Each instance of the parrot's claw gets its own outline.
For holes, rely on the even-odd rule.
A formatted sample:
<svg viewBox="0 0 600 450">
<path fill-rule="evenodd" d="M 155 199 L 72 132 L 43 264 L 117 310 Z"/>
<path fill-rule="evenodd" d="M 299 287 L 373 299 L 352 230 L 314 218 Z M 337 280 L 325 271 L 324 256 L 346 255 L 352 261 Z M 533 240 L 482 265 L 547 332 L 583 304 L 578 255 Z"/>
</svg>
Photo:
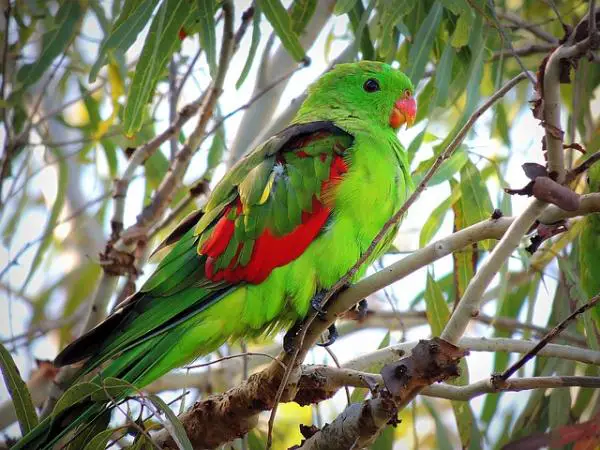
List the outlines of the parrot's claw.
<svg viewBox="0 0 600 450">
<path fill-rule="evenodd" d="M 358 321 L 364 320 L 366 318 L 368 311 L 368 303 L 366 299 L 361 299 L 363 300 L 360 300 L 356 307 L 357 317 Z"/>
<path fill-rule="evenodd" d="M 339 334 L 335 324 L 331 324 L 328 328 L 328 333 L 329 335 L 327 341 L 326 341 L 322 343 L 317 343 L 318 346 L 324 347 L 328 347 L 334 343 L 337 339 L 339 336 Z"/>
<path fill-rule="evenodd" d="M 283 341 L 283 350 L 288 354 L 293 354 L 296 346 L 296 338 L 299 334 L 301 330 L 302 326 L 302 321 L 298 321 L 288 330 L 284 336 Z"/>
<path fill-rule="evenodd" d="M 321 305 L 322 300 L 325 294 L 324 292 L 319 292 L 315 294 L 311 300 L 311 306 L 317 313 L 317 317 L 321 320 L 325 320 L 326 318 L 327 312 Z"/>
</svg>

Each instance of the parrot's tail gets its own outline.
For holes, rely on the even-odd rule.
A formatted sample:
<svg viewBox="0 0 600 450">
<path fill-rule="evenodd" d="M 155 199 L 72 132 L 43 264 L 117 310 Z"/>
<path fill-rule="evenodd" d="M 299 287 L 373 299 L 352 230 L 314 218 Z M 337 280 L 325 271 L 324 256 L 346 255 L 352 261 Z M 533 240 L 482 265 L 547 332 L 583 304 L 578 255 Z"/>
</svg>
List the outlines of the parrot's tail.
<svg viewBox="0 0 600 450">
<path fill-rule="evenodd" d="M 108 426 L 112 409 L 127 396 L 133 394 L 168 371 L 216 348 L 228 337 L 207 314 L 207 308 L 226 295 L 229 289 L 201 292 L 197 287 L 192 298 L 186 298 L 182 292 L 156 300 L 146 293 L 134 296 L 121 308 L 104 322 L 66 348 L 57 359 L 58 365 L 70 364 L 87 358 L 79 372 L 74 378 L 75 382 L 58 401 L 54 412 L 15 444 L 14 450 L 50 450 L 59 442 L 62 448 L 77 449 L 84 448 L 86 442 Z M 140 312 L 153 313 L 153 308 L 157 308 L 159 317 L 163 318 L 159 325 L 145 328 L 143 333 L 134 334 L 139 323 Z M 82 382 L 83 377 L 103 366 L 102 371 L 90 380 Z M 165 306 L 169 306 L 169 311 L 165 312 Z"/>
</svg>

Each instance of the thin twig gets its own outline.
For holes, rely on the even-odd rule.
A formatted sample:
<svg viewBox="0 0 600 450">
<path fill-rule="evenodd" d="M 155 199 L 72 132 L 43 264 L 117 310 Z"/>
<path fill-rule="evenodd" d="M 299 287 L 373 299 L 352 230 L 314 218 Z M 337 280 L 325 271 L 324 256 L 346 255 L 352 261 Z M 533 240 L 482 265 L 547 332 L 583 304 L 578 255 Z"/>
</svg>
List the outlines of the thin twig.
<svg viewBox="0 0 600 450">
<path fill-rule="evenodd" d="M 12 5 L 10 1 L 7 1 L 4 11 L 5 26 L 4 41 L 2 57 L 2 80 L 0 86 L 0 99 L 6 102 L 7 70 L 8 55 L 10 18 L 12 10 Z M 2 114 L 2 118 L 5 130 L 5 152 L 7 149 L 8 144 L 11 140 L 11 129 L 8 121 L 7 108 L 6 104 L 0 107 Z M 1 190 L 0 191 L 0 199 L 1 197 Z M 1 182 L 0 187 L 1 188 Z"/>
<path fill-rule="evenodd" d="M 541 53 L 545 54 L 554 49 L 556 45 L 548 44 L 530 44 L 525 46 L 509 50 L 505 49 L 498 51 L 494 52 L 490 60 L 495 61 L 501 58 L 508 57 L 528 56 Z"/>
<path fill-rule="evenodd" d="M 539 351 L 555 338 L 574 320 L 581 314 L 600 302 L 600 293 L 590 299 L 587 303 L 578 308 L 571 314 L 556 326 L 539 341 L 537 345 L 524 355 L 515 363 L 501 374 L 492 377 L 492 381 L 497 379 L 502 381 L 506 380 L 511 376 L 525 364 L 539 353 Z"/>
<path fill-rule="evenodd" d="M 193 68 L 198 60 L 201 54 L 203 49 L 201 47 L 196 53 L 188 66 L 188 67 L 178 86 L 174 97 L 178 100 L 180 98 L 182 90 L 186 83 L 193 70 Z"/>
<path fill-rule="evenodd" d="M 501 19 L 509 21 L 521 28 L 530 32 L 539 38 L 551 44 L 558 45 L 558 39 L 550 33 L 547 32 L 541 29 L 536 25 L 525 20 L 520 16 L 511 12 L 496 12 L 497 16 Z"/>
<path fill-rule="evenodd" d="M 286 368 L 285 364 L 284 364 L 275 357 L 267 353 L 257 352 L 246 352 L 242 353 L 225 356 L 209 362 L 194 365 L 186 366 L 185 369 L 193 369 L 205 367 L 210 366 L 214 364 L 232 359 L 241 357 L 254 356 L 261 356 L 266 357 L 272 360 L 280 365 L 284 369 Z"/>
<path fill-rule="evenodd" d="M 596 152 L 591 156 L 574 168 L 569 171 L 565 177 L 565 184 L 569 184 L 577 178 L 581 174 L 587 171 L 594 164 L 600 161 L 600 152 Z"/>
</svg>

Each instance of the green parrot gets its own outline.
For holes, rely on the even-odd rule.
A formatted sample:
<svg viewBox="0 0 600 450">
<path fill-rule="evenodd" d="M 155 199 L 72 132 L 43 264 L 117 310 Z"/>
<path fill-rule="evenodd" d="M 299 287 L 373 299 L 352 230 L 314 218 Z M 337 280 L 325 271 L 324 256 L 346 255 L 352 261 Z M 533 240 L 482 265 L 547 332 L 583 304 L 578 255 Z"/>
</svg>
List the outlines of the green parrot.
<svg viewBox="0 0 600 450">
<path fill-rule="evenodd" d="M 589 299 L 593 296 L 600 294 L 600 265 L 598 261 L 598 256 L 600 253 L 600 214 L 590 214 L 584 217 L 584 223 L 579 238 L 579 257 L 580 279 L 582 287 Z M 587 179 L 590 192 L 600 192 L 600 164 L 596 163 L 588 170 Z M 593 308 L 593 314 L 597 328 L 600 332 L 600 305 Z"/>
<path fill-rule="evenodd" d="M 160 246 L 172 248 L 139 291 L 125 301 L 102 323 L 66 347 L 54 360 L 57 367 L 84 361 L 75 381 L 103 366 L 96 379 L 117 377 L 141 388 L 168 372 L 216 349 L 228 340 L 254 337 L 286 328 L 305 317 L 316 294 L 329 288 L 353 266 L 389 218 L 398 211 L 413 187 L 405 152 L 395 133 L 404 124 L 411 125 L 417 115 L 413 84 L 406 75 L 384 63 L 364 61 L 338 65 L 310 87 L 308 96 L 289 127 L 261 144 L 236 164 L 215 188 L 203 209 L 188 216 Z M 111 404 L 83 403 L 67 421 L 65 413 L 44 421 L 16 444 L 15 449 L 47 449 L 75 428 L 81 430 L 107 414 Z M 354 278 L 361 278 L 369 264 L 386 250 L 397 231 L 397 227 L 390 231 Z"/>
</svg>

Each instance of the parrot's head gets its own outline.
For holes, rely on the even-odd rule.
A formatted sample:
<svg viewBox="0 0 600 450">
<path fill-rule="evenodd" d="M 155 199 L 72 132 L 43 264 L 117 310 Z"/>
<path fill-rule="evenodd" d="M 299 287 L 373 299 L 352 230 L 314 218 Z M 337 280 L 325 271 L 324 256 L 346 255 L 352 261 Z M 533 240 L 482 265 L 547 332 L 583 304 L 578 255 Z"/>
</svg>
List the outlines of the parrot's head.
<svg viewBox="0 0 600 450">
<path fill-rule="evenodd" d="M 332 120 L 343 125 L 344 122 L 357 122 L 362 125 L 389 128 L 396 130 L 405 124 L 409 127 L 414 122 L 417 108 L 414 96 L 414 86 L 405 74 L 384 63 L 371 61 L 362 61 L 357 63 L 339 64 L 314 83 L 309 89 L 308 97 L 303 104 L 295 120 L 297 122 L 308 120 Z"/>
</svg>

